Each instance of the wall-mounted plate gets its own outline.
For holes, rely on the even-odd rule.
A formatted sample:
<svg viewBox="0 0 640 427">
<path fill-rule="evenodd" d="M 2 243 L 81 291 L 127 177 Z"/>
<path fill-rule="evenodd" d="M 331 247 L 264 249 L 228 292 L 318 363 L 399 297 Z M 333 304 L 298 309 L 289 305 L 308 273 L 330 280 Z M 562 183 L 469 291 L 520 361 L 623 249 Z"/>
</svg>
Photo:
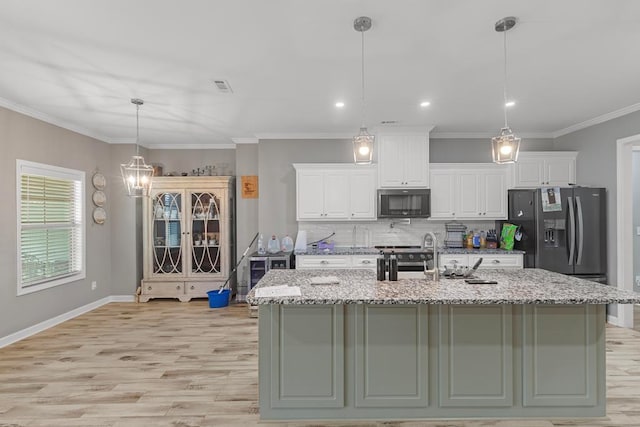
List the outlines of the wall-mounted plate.
<svg viewBox="0 0 640 427">
<path fill-rule="evenodd" d="M 106 202 L 106 194 L 102 191 L 98 190 L 93 193 L 92 198 L 93 203 L 97 206 L 100 207 L 104 206 Z"/>
<path fill-rule="evenodd" d="M 103 190 L 106 186 L 106 180 L 105 176 L 101 173 L 100 172 L 96 172 L 92 177 L 92 183 L 94 187 L 98 190 Z"/>
<path fill-rule="evenodd" d="M 93 219 L 96 224 L 104 224 L 106 220 L 106 211 L 101 207 L 96 207 L 93 211 Z"/>
</svg>

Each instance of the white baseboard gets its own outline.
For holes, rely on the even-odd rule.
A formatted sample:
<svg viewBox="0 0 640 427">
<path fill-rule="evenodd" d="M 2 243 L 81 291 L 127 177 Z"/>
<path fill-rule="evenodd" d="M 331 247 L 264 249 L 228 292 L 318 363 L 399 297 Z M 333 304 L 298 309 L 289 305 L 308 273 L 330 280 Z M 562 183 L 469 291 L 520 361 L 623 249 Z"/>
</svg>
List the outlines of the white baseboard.
<svg viewBox="0 0 640 427">
<path fill-rule="evenodd" d="M 611 315 L 607 315 L 607 323 L 617 326 L 620 326 L 618 322 L 618 317 L 616 316 Z"/>
<path fill-rule="evenodd" d="M 59 324 L 112 302 L 135 302 L 135 296 L 125 295 L 118 295 L 116 296 L 109 296 L 72 310 L 32 326 L 16 332 L 4 337 L 0 337 L 0 348 L 4 347 L 36 334 Z"/>
</svg>

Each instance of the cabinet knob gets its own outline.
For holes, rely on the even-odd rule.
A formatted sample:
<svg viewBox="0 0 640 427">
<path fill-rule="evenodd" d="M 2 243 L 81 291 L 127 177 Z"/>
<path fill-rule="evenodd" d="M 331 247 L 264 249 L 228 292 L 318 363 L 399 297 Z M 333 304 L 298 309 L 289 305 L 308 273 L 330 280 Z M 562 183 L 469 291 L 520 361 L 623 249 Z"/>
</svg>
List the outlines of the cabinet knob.
<svg viewBox="0 0 640 427">
<path fill-rule="evenodd" d="M 499 262 L 501 261 L 496 259 L 492 261 L 492 263 L 497 264 L 501 263 Z"/>
<path fill-rule="evenodd" d="M 180 285 L 177 285 L 176 288 L 178 291 L 180 289 Z"/>
<path fill-rule="evenodd" d="M 322 260 L 321 262 L 320 260 L 320 264 L 326 264 L 330 263 L 326 260 Z"/>
<path fill-rule="evenodd" d="M 195 286 L 193 285 L 191 285 L 190 289 L 193 290 L 195 289 Z"/>
<path fill-rule="evenodd" d="M 352 213 L 351 216 L 354 216 L 356 214 Z"/>
<path fill-rule="evenodd" d="M 478 215 L 482 215 L 483 214 L 479 212 Z"/>
<path fill-rule="evenodd" d="M 150 286 L 148 286 L 148 290 L 152 290 L 152 287 Z"/>
<path fill-rule="evenodd" d="M 371 261 L 369 260 L 364 260 L 363 259 L 362 264 L 371 264 Z"/>
<path fill-rule="evenodd" d="M 458 261 L 456 260 L 452 260 L 451 263 L 455 265 L 456 264 L 458 264 Z"/>
<path fill-rule="evenodd" d="M 453 216 L 455 216 L 455 213 L 450 214 Z"/>
<path fill-rule="evenodd" d="M 482 214 L 482 215 L 486 215 L 486 212 L 485 212 L 483 213 Z"/>
</svg>

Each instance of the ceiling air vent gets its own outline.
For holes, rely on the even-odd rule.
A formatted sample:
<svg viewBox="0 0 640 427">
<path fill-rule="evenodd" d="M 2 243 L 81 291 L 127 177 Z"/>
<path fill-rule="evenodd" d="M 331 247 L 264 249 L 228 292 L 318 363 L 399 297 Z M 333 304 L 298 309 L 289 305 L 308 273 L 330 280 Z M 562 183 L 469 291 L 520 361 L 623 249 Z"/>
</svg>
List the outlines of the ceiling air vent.
<svg viewBox="0 0 640 427">
<path fill-rule="evenodd" d="M 380 122 L 383 125 L 396 124 L 399 122 L 396 120 L 385 120 Z"/>
<path fill-rule="evenodd" d="M 213 81 L 219 92 L 224 93 L 233 93 L 233 91 L 230 86 L 226 80 L 215 80 Z"/>
</svg>

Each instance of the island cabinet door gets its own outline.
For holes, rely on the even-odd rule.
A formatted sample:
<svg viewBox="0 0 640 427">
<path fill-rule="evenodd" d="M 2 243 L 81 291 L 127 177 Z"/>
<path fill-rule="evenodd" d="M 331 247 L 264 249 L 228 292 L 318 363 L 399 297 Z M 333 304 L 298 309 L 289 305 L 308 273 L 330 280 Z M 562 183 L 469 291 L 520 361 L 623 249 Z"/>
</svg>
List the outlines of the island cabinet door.
<svg viewBox="0 0 640 427">
<path fill-rule="evenodd" d="M 512 307 L 508 305 L 448 305 L 439 307 L 439 374 L 438 383 L 440 407 L 506 407 L 513 405 L 513 365 L 512 342 Z"/>
<path fill-rule="evenodd" d="M 344 305 L 275 305 L 270 307 L 272 311 L 270 333 L 272 342 L 269 348 L 260 348 L 260 351 L 270 351 L 270 408 L 343 408 L 344 401 Z"/>
<path fill-rule="evenodd" d="M 384 407 L 425 408 L 428 404 L 428 338 L 427 305 L 358 305 L 352 308 L 355 312 L 355 407 Z"/>
<path fill-rule="evenodd" d="M 604 353 L 604 305 L 532 305 L 523 307 L 523 406 L 528 407 L 580 406 L 591 407 L 604 404 L 604 369 Z"/>
</svg>

